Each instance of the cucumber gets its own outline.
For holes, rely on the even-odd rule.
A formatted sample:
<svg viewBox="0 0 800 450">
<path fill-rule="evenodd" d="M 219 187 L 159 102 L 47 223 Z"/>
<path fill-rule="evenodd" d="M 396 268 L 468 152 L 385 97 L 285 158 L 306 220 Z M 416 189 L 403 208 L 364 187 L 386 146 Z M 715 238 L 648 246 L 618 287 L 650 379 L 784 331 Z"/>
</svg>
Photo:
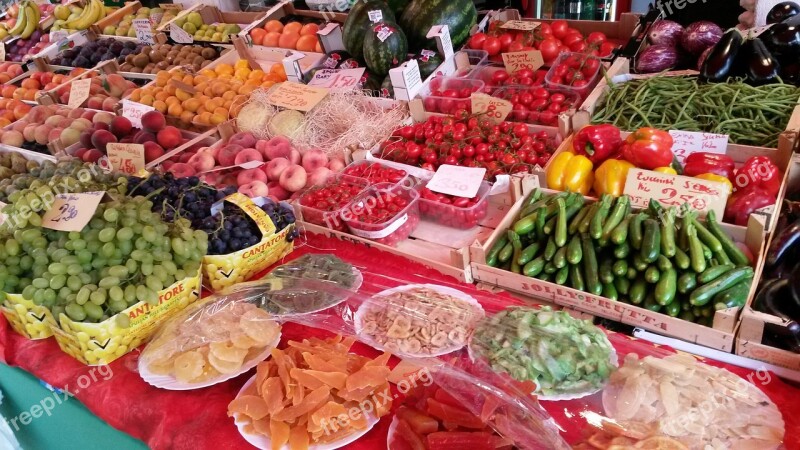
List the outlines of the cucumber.
<svg viewBox="0 0 800 450">
<path fill-rule="evenodd" d="M 486 259 L 486 264 L 491 267 L 496 267 L 498 264 L 498 257 L 500 253 L 508 243 L 508 239 L 506 234 L 503 234 L 498 240 L 492 247 L 488 253 Z"/>
<path fill-rule="evenodd" d="M 670 268 L 661 274 L 661 279 L 657 282 L 655 290 L 655 300 L 661 305 L 668 305 L 675 301 L 677 285 L 677 274 L 674 268 Z"/>
<path fill-rule="evenodd" d="M 627 257 L 630 251 L 630 245 L 626 242 L 622 242 L 615 247 L 613 251 L 615 258 L 619 259 L 623 259 Z"/>
<path fill-rule="evenodd" d="M 572 236 L 567 246 L 567 250 L 566 257 L 569 264 L 577 264 L 581 261 L 582 257 L 582 253 L 580 237 L 577 234 Z"/>
<path fill-rule="evenodd" d="M 647 284 L 644 277 L 637 277 L 630 286 L 629 291 L 629 298 L 631 302 L 636 305 L 641 304 L 644 300 L 647 293 Z"/>
<path fill-rule="evenodd" d="M 602 226 L 602 238 L 606 239 L 610 239 L 612 233 L 623 220 L 629 207 L 629 196 L 622 196 L 616 199 L 616 203 Z"/>
<path fill-rule="evenodd" d="M 687 311 L 682 311 L 679 316 L 680 319 L 690 322 L 694 322 L 696 321 L 696 317 L 695 316 L 691 310 Z"/>
<path fill-rule="evenodd" d="M 614 278 L 614 274 L 612 268 L 614 261 L 609 258 L 604 258 L 599 264 L 599 278 L 601 283 L 606 284 L 613 282 Z"/>
<path fill-rule="evenodd" d="M 678 278 L 677 288 L 679 293 L 685 294 L 690 293 L 697 285 L 696 274 L 693 272 L 686 272 Z"/>
<path fill-rule="evenodd" d="M 553 264 L 560 269 L 567 265 L 566 253 L 567 247 L 560 247 L 556 252 L 552 260 Z"/>
<path fill-rule="evenodd" d="M 705 284 L 710 282 L 721 276 L 734 268 L 733 264 L 722 264 L 710 267 L 697 276 L 697 281 L 701 284 Z"/>
<path fill-rule="evenodd" d="M 673 266 L 670 260 L 666 256 L 662 254 L 663 255 L 660 255 L 656 262 L 658 269 L 663 272 L 673 267 Z"/>
<path fill-rule="evenodd" d="M 568 278 L 569 270 L 569 265 L 565 265 L 557 271 L 554 277 L 554 281 L 556 284 L 563 285 L 565 284 Z"/>
<path fill-rule="evenodd" d="M 684 270 L 688 269 L 691 265 L 691 261 L 688 255 L 684 251 L 679 248 L 676 248 L 676 252 L 674 258 L 675 264 L 679 269 Z"/>
<path fill-rule="evenodd" d="M 731 270 L 709 283 L 703 285 L 693 291 L 690 295 L 690 302 L 696 306 L 703 306 L 709 303 L 713 296 L 720 292 L 729 288 L 749 277 L 753 277 L 754 272 L 752 267 L 746 266 Z"/>
<path fill-rule="evenodd" d="M 547 214 L 546 215 L 547 207 L 540 207 L 537 211 L 535 218 L 534 227 L 534 231 L 539 238 L 543 238 L 545 235 L 544 230 L 544 226 L 546 222 Z"/>
<path fill-rule="evenodd" d="M 648 266 L 648 265 L 643 259 L 639 253 L 637 253 L 633 255 L 632 261 L 632 265 L 634 269 L 640 272 L 647 270 Z"/>
<path fill-rule="evenodd" d="M 553 256 L 554 256 L 557 249 L 557 248 L 554 241 L 552 237 L 550 237 L 547 241 L 544 252 L 544 259 L 548 261 L 552 260 Z"/>
<path fill-rule="evenodd" d="M 583 256 L 582 260 L 585 274 L 586 291 L 599 296 L 602 292 L 602 284 L 600 283 L 598 271 L 598 264 L 593 243 L 589 235 L 584 233 L 581 236 Z"/>
<path fill-rule="evenodd" d="M 612 272 L 615 276 L 619 277 L 623 277 L 627 274 L 628 265 L 626 260 L 622 259 L 623 260 L 618 260 L 613 263 L 612 268 Z"/>
<path fill-rule="evenodd" d="M 639 273 L 634 267 L 628 266 L 628 271 L 626 275 L 626 279 L 633 280 L 637 278 Z"/>
<path fill-rule="evenodd" d="M 659 225 L 657 221 L 653 219 L 646 219 L 643 223 L 644 229 L 640 252 L 643 260 L 648 264 L 656 261 L 660 254 L 661 238 L 661 234 Z"/>
<path fill-rule="evenodd" d="M 593 205 L 584 205 L 575 217 L 571 221 L 568 227 L 568 234 L 573 235 L 578 232 L 578 228 L 586 216 L 591 210 Z"/>
<path fill-rule="evenodd" d="M 646 297 L 643 306 L 644 308 L 654 312 L 660 312 L 662 307 L 655 299 L 655 295 L 651 291 Z"/>
<path fill-rule="evenodd" d="M 586 214 L 581 222 L 578 227 L 577 232 L 580 233 L 585 233 L 589 231 L 590 225 L 592 221 L 594 216 L 598 210 L 600 205 L 596 202 L 592 204 L 590 211 Z"/>
<path fill-rule="evenodd" d="M 543 195 L 543 190 L 540 188 L 536 188 L 530 193 L 523 207 L 526 207 L 531 205 L 535 203 L 541 199 Z"/>
<path fill-rule="evenodd" d="M 722 252 L 722 246 L 720 242 L 693 214 L 692 218 L 692 222 L 697 232 L 697 235 L 701 242 L 709 248 L 713 254 Z"/>
<path fill-rule="evenodd" d="M 503 263 L 509 261 L 513 255 L 514 248 L 511 242 L 507 242 L 507 243 L 500 252 L 498 256 L 498 260 Z"/>
<path fill-rule="evenodd" d="M 529 234 L 534 231 L 534 227 L 536 216 L 534 215 L 529 215 L 522 218 L 515 222 L 512 226 L 513 231 L 519 235 L 524 236 Z"/>
<path fill-rule="evenodd" d="M 603 285 L 602 296 L 609 299 L 614 300 L 618 300 L 618 293 L 616 288 L 613 282 L 609 283 L 604 283 Z"/>
<path fill-rule="evenodd" d="M 630 286 L 631 285 L 630 280 L 624 277 L 616 277 L 614 283 L 618 294 L 625 296 L 628 295 Z"/>
<path fill-rule="evenodd" d="M 632 247 L 637 250 L 640 250 L 642 242 L 643 236 L 643 221 L 647 218 L 647 214 L 643 213 L 639 213 L 630 220 L 629 225 L 629 231 L 628 233 L 629 239 L 628 239 Z"/>
<path fill-rule="evenodd" d="M 660 272 L 656 266 L 649 266 L 645 272 L 645 279 L 648 283 L 653 284 L 657 283 L 660 280 L 661 276 Z"/>
<path fill-rule="evenodd" d="M 583 276 L 581 272 L 580 265 L 570 265 L 569 274 L 569 278 L 570 286 L 575 289 L 583 291 L 585 290 L 585 284 Z"/>
<path fill-rule="evenodd" d="M 521 241 L 519 235 L 512 230 L 508 230 L 507 234 L 510 242 L 513 248 L 513 253 L 511 262 L 511 266 L 510 270 L 514 273 L 521 273 L 521 266 L 518 262 L 522 252 L 522 246 Z"/>
<path fill-rule="evenodd" d="M 558 199 L 558 210 L 557 214 L 555 234 L 554 238 L 555 244 L 559 247 L 564 247 L 567 242 L 567 228 L 566 205 L 564 199 Z"/>
<path fill-rule="evenodd" d="M 543 256 L 539 256 L 526 264 L 523 268 L 523 274 L 530 277 L 535 277 L 542 272 L 544 267 L 545 263 Z"/>
<path fill-rule="evenodd" d="M 534 242 L 526 247 L 522 252 L 518 260 L 518 264 L 524 265 L 533 259 L 536 255 L 541 246 L 539 242 Z"/>
<path fill-rule="evenodd" d="M 737 307 L 743 307 L 747 300 L 751 285 L 753 279 L 746 279 L 727 289 L 716 294 L 713 299 L 715 310 Z"/>
</svg>

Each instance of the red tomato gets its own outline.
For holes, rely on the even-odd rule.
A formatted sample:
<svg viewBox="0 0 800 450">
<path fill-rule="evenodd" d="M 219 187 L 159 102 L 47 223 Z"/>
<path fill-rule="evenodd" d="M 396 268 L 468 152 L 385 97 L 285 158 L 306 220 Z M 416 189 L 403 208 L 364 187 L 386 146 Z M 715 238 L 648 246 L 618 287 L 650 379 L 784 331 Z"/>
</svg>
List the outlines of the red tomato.
<svg viewBox="0 0 800 450">
<path fill-rule="evenodd" d="M 487 37 L 483 44 L 483 50 L 487 52 L 491 56 L 498 55 L 501 51 L 502 46 L 501 42 L 498 38 L 492 37 Z"/>
<path fill-rule="evenodd" d="M 570 50 L 573 52 L 581 53 L 585 51 L 587 48 L 587 44 L 586 42 L 582 40 L 577 40 L 579 41 L 575 41 L 569 45 Z"/>
<path fill-rule="evenodd" d="M 542 54 L 542 58 L 546 63 L 551 62 L 558 56 L 559 52 L 559 42 L 555 39 L 549 38 L 542 41 L 539 49 Z"/>
<path fill-rule="evenodd" d="M 524 51 L 524 47 L 522 43 L 518 41 L 514 41 L 507 47 L 506 51 L 509 52 L 517 52 Z"/>
<path fill-rule="evenodd" d="M 590 44 L 594 44 L 599 45 L 606 41 L 607 39 L 606 35 L 604 33 L 600 32 L 591 32 L 587 37 L 586 41 Z"/>
<path fill-rule="evenodd" d="M 566 31 L 565 35 L 574 34 L 578 34 L 582 36 L 582 33 L 578 30 L 574 28 L 568 27 Z"/>
<path fill-rule="evenodd" d="M 491 83 L 494 85 L 500 85 L 504 84 L 506 80 L 508 80 L 510 76 L 507 71 L 503 70 L 504 69 L 499 69 L 492 74 L 491 79 Z"/>
<path fill-rule="evenodd" d="M 550 24 L 546 23 L 540 23 L 539 28 L 538 26 L 537 30 L 541 35 L 548 36 L 552 36 L 552 30 Z"/>
<path fill-rule="evenodd" d="M 555 20 L 550 25 L 551 31 L 553 36 L 559 39 L 563 37 L 567 34 L 567 30 L 569 27 L 568 23 L 564 20 Z"/>
<path fill-rule="evenodd" d="M 478 50 L 483 49 L 484 42 L 487 38 L 487 35 L 483 33 L 477 33 L 471 37 L 468 44 L 469 48 Z"/>
<path fill-rule="evenodd" d="M 571 47 L 573 43 L 578 42 L 583 42 L 583 37 L 579 34 L 572 33 L 565 36 L 561 40 L 563 44 Z"/>
<path fill-rule="evenodd" d="M 614 50 L 617 46 L 617 45 L 611 42 L 607 41 L 605 41 L 600 45 L 599 54 L 599 55 L 603 57 L 610 56 Z"/>
<path fill-rule="evenodd" d="M 581 70 L 584 75 L 587 79 L 593 77 L 597 72 L 600 66 L 600 61 L 595 58 L 587 58 L 587 60 L 585 61 Z"/>
<path fill-rule="evenodd" d="M 504 33 L 498 38 L 500 42 L 501 46 L 501 51 L 503 52 L 507 52 L 509 48 L 509 47 L 514 41 L 514 37 L 509 33 Z"/>
</svg>

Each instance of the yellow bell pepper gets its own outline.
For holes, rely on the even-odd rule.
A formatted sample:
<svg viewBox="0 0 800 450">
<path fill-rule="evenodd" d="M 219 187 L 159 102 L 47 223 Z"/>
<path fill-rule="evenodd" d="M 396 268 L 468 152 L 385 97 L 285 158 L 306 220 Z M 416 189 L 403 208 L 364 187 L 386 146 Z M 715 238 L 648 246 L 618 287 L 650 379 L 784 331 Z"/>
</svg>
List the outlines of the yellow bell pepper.
<svg viewBox="0 0 800 450">
<path fill-rule="evenodd" d="M 729 194 L 733 192 L 733 187 L 731 181 L 726 177 L 712 173 L 704 173 L 695 176 L 695 178 L 698 178 L 710 181 L 720 182 L 726 185 L 728 190 Z"/>
<path fill-rule="evenodd" d="M 653 171 L 668 174 L 677 175 L 677 171 L 673 168 L 668 166 L 663 166 L 665 167 L 660 167 L 653 169 Z"/>
<path fill-rule="evenodd" d="M 594 176 L 592 171 L 593 167 L 592 163 L 586 156 L 580 155 L 576 155 L 570 152 L 562 152 L 553 158 L 546 171 L 547 188 L 563 191 L 578 192 L 585 195 L 589 192 L 592 186 Z"/>
<path fill-rule="evenodd" d="M 615 197 L 621 196 L 624 190 L 625 184 L 629 169 L 636 167 L 628 161 L 613 159 L 609 159 L 602 163 L 595 171 L 595 178 L 593 186 L 596 195 L 608 194 Z"/>
</svg>

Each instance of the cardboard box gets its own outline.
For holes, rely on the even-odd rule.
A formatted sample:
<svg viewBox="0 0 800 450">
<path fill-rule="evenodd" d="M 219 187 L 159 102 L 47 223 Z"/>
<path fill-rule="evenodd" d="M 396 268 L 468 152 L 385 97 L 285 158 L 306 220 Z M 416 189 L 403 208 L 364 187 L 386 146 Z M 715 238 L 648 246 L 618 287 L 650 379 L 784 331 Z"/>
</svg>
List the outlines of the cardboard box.
<svg viewBox="0 0 800 450">
<path fill-rule="evenodd" d="M 52 328 L 57 326 L 56 322 L 48 308 L 34 304 L 31 300 L 26 300 L 21 294 L 6 294 L 6 298 L 4 302 L 0 303 L 0 311 L 7 319 L 14 330 L 29 339 L 34 340 L 45 339 L 53 335 Z"/>
<path fill-rule="evenodd" d="M 133 2 L 128 2 L 123 6 L 91 26 L 93 32 L 102 38 L 116 39 L 120 37 L 119 35 L 108 35 L 103 33 L 103 32 L 107 26 L 118 26 L 125 16 L 130 15 L 135 15 L 142 7 L 141 1 L 131 1 Z M 167 36 L 161 32 L 156 32 L 156 26 L 152 26 L 154 40 L 155 38 L 156 43 L 163 43 L 167 42 Z"/>
<path fill-rule="evenodd" d="M 244 12 L 240 11 L 230 12 L 223 11 L 216 7 L 198 3 L 190 8 L 184 10 L 171 20 L 160 25 L 156 30 L 164 33 L 168 36 L 170 35 L 170 25 L 180 18 L 184 18 L 193 12 L 199 13 L 203 19 L 203 23 L 208 25 L 216 23 L 237 24 L 242 29 L 249 29 L 253 23 L 258 21 L 264 16 L 264 12 Z M 208 41 L 201 41 L 213 44 L 222 44 L 216 42 Z M 237 34 L 229 34 L 231 38 Z"/>
<path fill-rule="evenodd" d="M 470 248 L 470 257 L 473 277 L 482 282 L 494 285 L 548 302 L 571 308 L 597 316 L 646 329 L 657 333 L 728 352 L 733 351 L 736 327 L 738 323 L 739 311 L 735 308 L 716 311 L 712 328 L 686 321 L 630 304 L 612 300 L 585 292 L 486 265 L 486 255 L 501 235 L 515 222 L 525 200 L 523 196 L 511 208 L 493 233 L 487 240 L 478 242 Z M 764 242 L 766 235 L 762 224 L 753 219 L 748 228 L 722 224 L 723 228 L 737 241 L 744 241 L 759 261 L 764 251 Z M 751 286 L 750 296 L 754 294 L 756 281 Z"/>
</svg>

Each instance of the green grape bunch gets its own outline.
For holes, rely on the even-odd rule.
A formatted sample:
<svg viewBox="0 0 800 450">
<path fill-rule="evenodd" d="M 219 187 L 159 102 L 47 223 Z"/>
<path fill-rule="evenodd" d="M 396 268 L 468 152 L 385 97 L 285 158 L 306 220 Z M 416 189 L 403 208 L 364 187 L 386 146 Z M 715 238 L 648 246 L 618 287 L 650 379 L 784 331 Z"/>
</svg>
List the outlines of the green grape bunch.
<svg viewBox="0 0 800 450">
<path fill-rule="evenodd" d="M 89 223 L 79 232 L 56 231 L 36 226 L 30 222 L 24 227 L 0 233 L 0 301 L 9 293 L 21 293 L 25 299 L 49 308 L 56 318 L 61 312 L 77 322 L 100 322 L 116 315 L 117 324 L 128 326 L 128 316 L 116 314 L 137 303 L 143 301 L 155 306 L 159 301 L 158 292 L 187 277 L 196 275 L 207 249 L 208 238 L 204 231 L 192 231 L 187 220 L 180 219 L 171 224 L 163 222 L 158 214 L 151 212 L 152 202 L 141 196 L 124 197 L 100 204 Z"/>
<path fill-rule="evenodd" d="M 125 194 L 127 190 L 127 180 L 123 175 L 116 173 L 107 173 L 97 165 L 83 162 L 76 158 L 68 158 L 56 162 L 46 161 L 36 167 L 29 168 L 27 173 L 19 173 L 0 181 L 0 201 L 8 204 L 1 211 L 8 216 L 0 228 L 7 230 L 23 229 L 28 225 L 41 226 L 43 214 L 50 208 L 57 194 L 104 191 L 110 194 Z"/>
</svg>

